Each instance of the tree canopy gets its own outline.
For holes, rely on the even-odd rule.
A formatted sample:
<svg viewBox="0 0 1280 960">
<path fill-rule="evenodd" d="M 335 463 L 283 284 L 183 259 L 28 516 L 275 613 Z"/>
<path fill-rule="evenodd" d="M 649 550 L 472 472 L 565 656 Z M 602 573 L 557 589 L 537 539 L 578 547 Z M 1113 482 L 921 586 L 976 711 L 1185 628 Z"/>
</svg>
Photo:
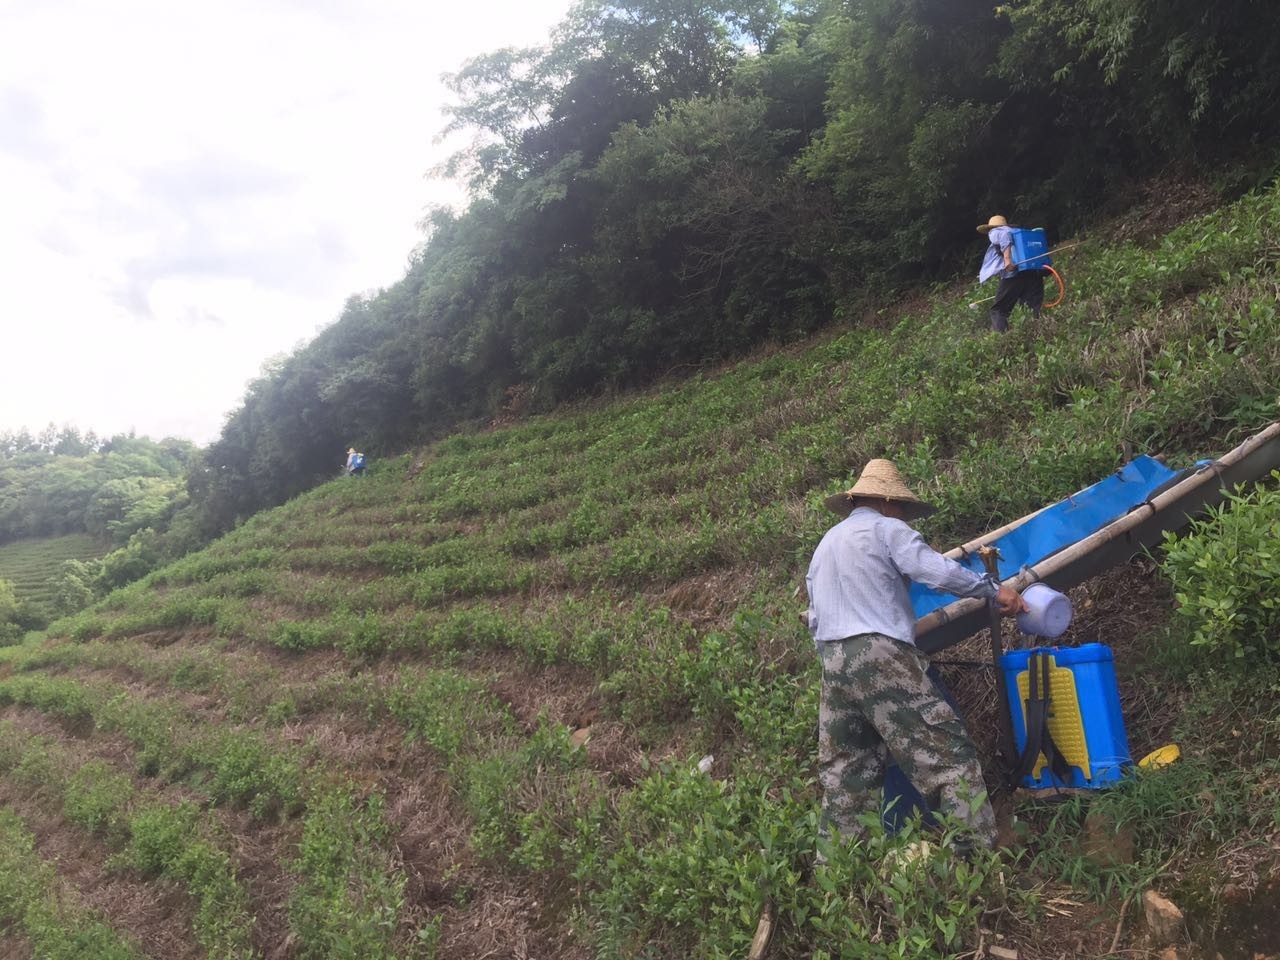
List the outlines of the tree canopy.
<svg viewBox="0 0 1280 960">
<path fill-rule="evenodd" d="M 59 428 L 51 424 L 37 436 L 25 430 L 0 433 L 0 543 L 23 538 L 86 532 L 105 542 L 122 545 L 140 528 L 160 526 L 185 499 L 185 477 L 195 455 L 195 446 L 186 440 L 167 439 L 159 441 L 123 434 L 103 439 L 69 425 Z"/>
</svg>

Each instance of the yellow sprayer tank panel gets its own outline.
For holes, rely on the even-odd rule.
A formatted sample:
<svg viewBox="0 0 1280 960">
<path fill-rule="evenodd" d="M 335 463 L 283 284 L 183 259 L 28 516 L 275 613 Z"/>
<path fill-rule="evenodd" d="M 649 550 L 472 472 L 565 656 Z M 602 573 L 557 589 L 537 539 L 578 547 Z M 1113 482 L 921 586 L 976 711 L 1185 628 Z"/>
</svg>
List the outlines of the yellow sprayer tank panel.
<svg viewBox="0 0 1280 960">
<path fill-rule="evenodd" d="M 1080 709 L 1073 672 L 1067 668 L 1057 666 L 1056 659 L 1050 655 L 1050 708 L 1048 716 L 1049 732 L 1059 750 L 1071 765 L 1079 768 L 1087 781 L 1092 777 L 1083 719 Z M 1017 684 L 1023 711 L 1023 725 L 1026 729 L 1026 702 L 1029 695 L 1029 672 L 1025 670 L 1017 674 Z M 1047 761 L 1042 752 L 1038 757 L 1031 777 L 1039 779 Z"/>
</svg>

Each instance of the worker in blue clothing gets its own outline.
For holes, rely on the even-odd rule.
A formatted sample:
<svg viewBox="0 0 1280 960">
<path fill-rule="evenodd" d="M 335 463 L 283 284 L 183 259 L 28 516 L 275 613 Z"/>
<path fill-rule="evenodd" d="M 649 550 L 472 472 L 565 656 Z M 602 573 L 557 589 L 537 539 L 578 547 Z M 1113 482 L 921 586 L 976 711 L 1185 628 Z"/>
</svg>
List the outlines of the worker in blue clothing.
<svg viewBox="0 0 1280 960">
<path fill-rule="evenodd" d="M 1039 269 L 1019 270 L 1013 258 L 1013 231 L 1004 216 L 994 214 L 987 223 L 977 227 L 978 232 L 987 236 L 989 243 L 978 277 L 980 284 L 998 275 L 999 283 L 990 312 L 991 330 L 1002 333 L 1007 331 L 1010 316 L 1015 306 L 1021 301 L 1030 309 L 1034 318 L 1039 318 L 1044 300 L 1044 273 Z"/>
</svg>

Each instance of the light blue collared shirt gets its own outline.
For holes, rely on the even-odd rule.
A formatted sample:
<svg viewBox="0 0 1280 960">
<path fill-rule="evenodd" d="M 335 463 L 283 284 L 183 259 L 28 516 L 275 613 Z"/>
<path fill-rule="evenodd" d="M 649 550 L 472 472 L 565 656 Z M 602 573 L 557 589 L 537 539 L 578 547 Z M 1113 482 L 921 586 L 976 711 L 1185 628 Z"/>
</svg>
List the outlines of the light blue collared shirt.
<svg viewBox="0 0 1280 960">
<path fill-rule="evenodd" d="M 1007 277 L 1015 275 L 1016 270 L 1005 270 L 1004 266 L 1003 251 L 1012 245 L 1013 239 L 1011 228 L 1004 226 L 993 227 L 988 233 L 990 243 L 981 266 L 978 279 L 980 284 L 995 276 L 999 275 Z"/>
<path fill-rule="evenodd" d="M 991 598 L 998 592 L 998 585 L 990 575 L 976 573 L 930 548 L 917 531 L 901 520 L 886 517 L 869 507 L 860 507 L 826 533 L 815 551 L 805 579 L 809 597 L 808 624 L 815 643 L 835 641 L 862 634 L 877 633 L 914 645 L 916 619 L 906 586 L 909 579 L 957 596 Z"/>
</svg>

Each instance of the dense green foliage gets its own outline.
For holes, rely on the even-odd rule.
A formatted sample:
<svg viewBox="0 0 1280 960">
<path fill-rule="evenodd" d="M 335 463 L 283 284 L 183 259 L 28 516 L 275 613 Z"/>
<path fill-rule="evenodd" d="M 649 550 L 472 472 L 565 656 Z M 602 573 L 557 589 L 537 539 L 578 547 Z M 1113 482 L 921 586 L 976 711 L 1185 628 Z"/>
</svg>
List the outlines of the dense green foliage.
<svg viewBox="0 0 1280 960">
<path fill-rule="evenodd" d="M 1280 80 L 1280 37 L 1270 5 L 1247 0 L 1218 3 L 1025 0 L 994 8 L 987 0 L 807 0 L 793 2 L 580 0 L 545 47 L 500 50 L 471 59 L 450 79 L 457 98 L 448 127 L 476 137 L 443 171 L 468 180 L 473 202 L 461 215 L 438 210 L 403 280 L 379 294 L 351 299 L 338 322 L 257 379 L 192 478 L 202 535 L 218 534 L 265 505 L 279 503 L 336 471 L 349 444 L 387 453 L 444 433 L 466 417 L 513 416 L 592 391 L 634 385 L 772 340 L 791 340 L 884 297 L 893 286 L 946 274 L 981 253 L 973 226 L 995 211 L 1061 232 L 1083 227 L 1100 204 L 1171 161 L 1214 163 L 1225 191 L 1239 186 L 1221 160 L 1273 169 Z"/>
<path fill-rule="evenodd" d="M 1235 658 L 1276 658 L 1280 653 L 1280 598 L 1276 597 L 1275 586 L 1280 579 L 1280 490 L 1262 489 L 1234 496 L 1194 525 L 1185 537 L 1166 536 L 1164 568 L 1175 588 L 1180 613 L 1192 626 L 1192 644 L 1203 647 L 1209 656 L 1225 654 Z"/>
<path fill-rule="evenodd" d="M 100 442 L 92 432 L 83 435 L 70 426 L 58 431 L 51 426 L 35 438 L 25 431 L 0 434 L 0 544 L 17 539 L 86 533 L 103 542 L 122 546 L 139 530 L 164 526 L 185 500 L 184 480 L 196 448 L 187 441 L 168 439 L 158 442 L 130 435 L 118 435 Z"/>
<path fill-rule="evenodd" d="M 955 289 L 865 329 L 762 355 L 715 376 L 692 377 L 669 391 L 576 408 L 492 431 L 460 434 L 309 492 L 52 627 L 49 635 L 0 652 L 0 774 L 13 789 L 34 791 L 151 875 L 180 883 L 197 906 L 196 934 L 239 950 L 252 917 L 266 917 L 302 956 L 483 956 L 469 930 L 511 918 L 500 905 L 517 899 L 530 919 L 511 938 L 610 958 L 743 956 L 766 900 L 779 912 L 773 957 L 951 957 L 972 954 L 988 929 L 1020 945 L 1039 942 L 1037 886 L 1056 884 L 1068 899 L 1111 896 L 1195 876 L 1210 900 L 1275 827 L 1274 669 L 1226 682 L 1204 672 L 1183 720 L 1149 729 L 1141 704 L 1185 698 L 1186 672 L 1150 664 L 1124 678 L 1132 741 L 1176 735 L 1188 762 L 1112 791 L 1094 807 L 1136 833 L 1133 862 L 1101 866 L 1081 852 L 1084 801 L 1051 813 L 1019 808 L 1036 825 L 1025 853 L 962 864 L 931 834 L 932 853 L 908 862 L 898 840 L 879 835 L 831 849 L 817 868 L 814 734 L 818 696 L 813 648 L 799 619 L 804 562 L 831 519 L 820 503 L 872 454 L 894 456 L 914 488 L 943 508 L 923 528 L 933 542 L 955 543 L 1066 495 L 1114 469 L 1133 450 L 1167 453 L 1173 465 L 1220 451 L 1275 416 L 1280 380 L 1280 313 L 1276 306 L 1280 190 L 1269 189 L 1179 228 L 1155 244 L 1076 250 L 1069 259 L 1074 297 L 1060 309 L 996 338 Z M 239 879 L 264 858 L 280 866 L 290 897 L 273 900 Z M 1109 919 L 1088 935 L 1101 956 L 1115 926 Z"/>
</svg>

